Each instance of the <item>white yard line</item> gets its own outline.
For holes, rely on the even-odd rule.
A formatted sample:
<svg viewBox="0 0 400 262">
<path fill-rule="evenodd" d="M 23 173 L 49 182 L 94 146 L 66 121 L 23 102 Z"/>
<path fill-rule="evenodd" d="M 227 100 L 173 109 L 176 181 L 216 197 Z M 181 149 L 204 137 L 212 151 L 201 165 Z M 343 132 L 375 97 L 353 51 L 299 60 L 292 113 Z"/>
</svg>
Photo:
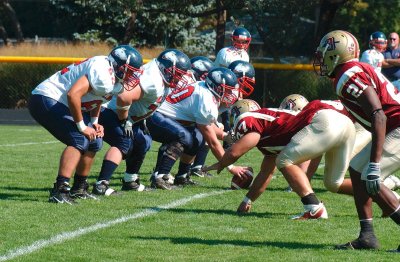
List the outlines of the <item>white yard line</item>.
<svg viewBox="0 0 400 262">
<path fill-rule="evenodd" d="M 58 141 L 47 141 L 45 142 L 30 142 L 24 143 L 8 144 L 0 144 L 0 147 L 11 147 L 22 146 L 30 145 L 47 144 L 51 144 L 60 142 Z"/>
<path fill-rule="evenodd" d="M 91 226 L 80 228 L 74 231 L 66 232 L 61 233 L 52 237 L 48 239 L 44 239 L 36 241 L 30 245 L 20 247 L 10 251 L 5 254 L 0 256 L 0 261 L 5 261 L 13 259 L 17 257 L 29 254 L 39 250 L 71 239 L 76 238 L 89 233 L 105 228 L 132 220 L 156 214 L 162 211 L 181 206 L 189 202 L 194 200 L 208 197 L 225 193 L 232 191 L 226 190 L 220 191 L 215 191 L 207 193 L 198 194 L 181 199 L 162 206 L 146 209 L 140 212 L 118 218 L 114 220 L 104 222 L 95 224 Z"/>
</svg>

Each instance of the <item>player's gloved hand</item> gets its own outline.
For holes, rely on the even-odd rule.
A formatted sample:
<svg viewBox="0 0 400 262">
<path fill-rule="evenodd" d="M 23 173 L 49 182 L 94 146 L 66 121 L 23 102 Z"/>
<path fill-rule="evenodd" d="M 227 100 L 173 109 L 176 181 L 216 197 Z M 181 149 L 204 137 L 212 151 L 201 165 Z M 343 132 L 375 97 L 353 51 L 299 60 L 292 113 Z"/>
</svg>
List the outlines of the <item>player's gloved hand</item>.
<svg viewBox="0 0 400 262">
<path fill-rule="evenodd" d="M 228 130 L 230 131 L 226 132 L 226 136 L 225 134 L 223 140 L 228 146 L 229 148 L 235 141 L 235 139 L 234 134 L 232 130 Z"/>
<path fill-rule="evenodd" d="M 381 181 L 380 177 L 381 173 L 380 167 L 380 163 L 370 162 L 369 162 L 362 172 L 361 177 L 361 179 L 365 181 L 366 183 L 366 189 L 369 194 L 374 195 L 379 193 L 380 189 L 380 185 Z"/>
<path fill-rule="evenodd" d="M 142 120 L 140 123 L 140 127 L 142 130 L 144 134 L 149 135 L 150 135 L 150 133 L 147 127 L 146 123 L 146 119 Z"/>
<path fill-rule="evenodd" d="M 131 121 L 127 119 L 123 120 L 122 120 L 120 124 L 125 136 L 131 138 L 134 136 L 133 125 Z"/>
</svg>

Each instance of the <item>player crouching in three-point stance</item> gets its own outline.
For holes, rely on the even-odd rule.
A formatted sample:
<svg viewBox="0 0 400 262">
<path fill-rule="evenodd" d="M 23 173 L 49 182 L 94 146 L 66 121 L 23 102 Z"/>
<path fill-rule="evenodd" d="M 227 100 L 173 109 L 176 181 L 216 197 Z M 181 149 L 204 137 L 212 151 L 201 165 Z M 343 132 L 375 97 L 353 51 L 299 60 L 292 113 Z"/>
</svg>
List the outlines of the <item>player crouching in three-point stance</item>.
<svg viewBox="0 0 400 262">
<path fill-rule="evenodd" d="M 231 112 L 235 116 L 235 120 L 233 129 L 234 135 L 237 140 L 226 152 L 221 161 L 207 168 L 210 170 L 215 169 L 219 171 L 226 166 L 231 164 L 255 146 L 265 155 L 259 173 L 245 198 L 239 207 L 238 212 L 248 212 L 251 207 L 251 201 L 255 201 L 265 190 L 271 179 L 276 167 L 283 173 L 289 184 L 300 197 L 304 207 L 305 212 L 292 218 L 294 219 L 316 219 L 328 217 L 324 204 L 318 200 L 305 173 L 298 165 L 307 160 L 313 159 L 325 153 L 326 163 L 325 167 L 324 182 L 326 188 L 332 192 L 351 195 L 352 188 L 350 179 L 344 179 L 354 144 L 355 132 L 353 123 L 345 114 L 344 107 L 340 103 L 316 100 L 311 102 L 298 114 L 294 111 L 263 108 L 256 111 L 248 112 L 244 106 L 240 105 L 245 100 L 241 100 L 234 105 Z"/>
<path fill-rule="evenodd" d="M 400 94 L 396 89 L 380 72 L 376 72 L 371 65 L 358 62 L 359 52 L 359 45 L 357 39 L 347 31 L 337 30 L 324 35 L 317 49 L 313 67 L 320 75 L 332 78 L 336 94 L 348 111 L 355 119 L 359 123 L 372 133 L 372 141 L 351 160 L 349 170 L 354 192 L 354 198 L 360 222 L 361 231 L 358 238 L 345 244 L 336 247 L 340 249 L 377 249 L 379 244 L 373 230 L 372 215 L 372 200 L 377 203 L 384 213 L 389 215 L 391 219 L 400 225 L 400 207 L 398 199 L 381 181 L 389 175 L 400 169 Z"/>
</svg>

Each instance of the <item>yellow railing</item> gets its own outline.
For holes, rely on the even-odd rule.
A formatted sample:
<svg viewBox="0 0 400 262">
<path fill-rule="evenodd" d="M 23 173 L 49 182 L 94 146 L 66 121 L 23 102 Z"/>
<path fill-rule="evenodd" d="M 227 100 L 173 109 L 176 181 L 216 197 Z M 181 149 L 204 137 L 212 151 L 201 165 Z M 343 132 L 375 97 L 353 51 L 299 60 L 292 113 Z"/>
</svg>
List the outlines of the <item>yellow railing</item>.
<svg viewBox="0 0 400 262">
<path fill-rule="evenodd" d="M 0 62 L 9 63 L 34 63 L 57 64 L 69 64 L 80 61 L 84 60 L 86 58 L 70 57 L 36 57 L 14 56 L 0 56 Z M 253 66 L 257 69 L 285 70 L 313 70 L 313 66 L 310 64 L 277 64 L 257 63 L 253 63 Z M 144 59 L 144 62 L 147 63 L 151 59 Z"/>
</svg>

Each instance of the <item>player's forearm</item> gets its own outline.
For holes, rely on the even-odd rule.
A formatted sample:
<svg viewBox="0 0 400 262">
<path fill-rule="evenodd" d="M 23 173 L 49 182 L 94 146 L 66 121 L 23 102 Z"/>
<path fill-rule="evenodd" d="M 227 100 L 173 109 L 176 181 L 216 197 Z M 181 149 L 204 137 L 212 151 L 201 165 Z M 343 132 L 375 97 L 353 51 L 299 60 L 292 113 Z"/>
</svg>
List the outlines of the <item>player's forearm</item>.
<svg viewBox="0 0 400 262">
<path fill-rule="evenodd" d="M 385 141 L 386 131 L 386 120 L 387 120 L 386 116 L 383 111 L 384 110 L 379 110 L 379 111 L 372 115 L 372 124 L 371 128 L 372 138 L 372 144 L 370 161 L 373 162 L 379 163 L 380 161 L 383 149 L 383 145 Z"/>
</svg>

